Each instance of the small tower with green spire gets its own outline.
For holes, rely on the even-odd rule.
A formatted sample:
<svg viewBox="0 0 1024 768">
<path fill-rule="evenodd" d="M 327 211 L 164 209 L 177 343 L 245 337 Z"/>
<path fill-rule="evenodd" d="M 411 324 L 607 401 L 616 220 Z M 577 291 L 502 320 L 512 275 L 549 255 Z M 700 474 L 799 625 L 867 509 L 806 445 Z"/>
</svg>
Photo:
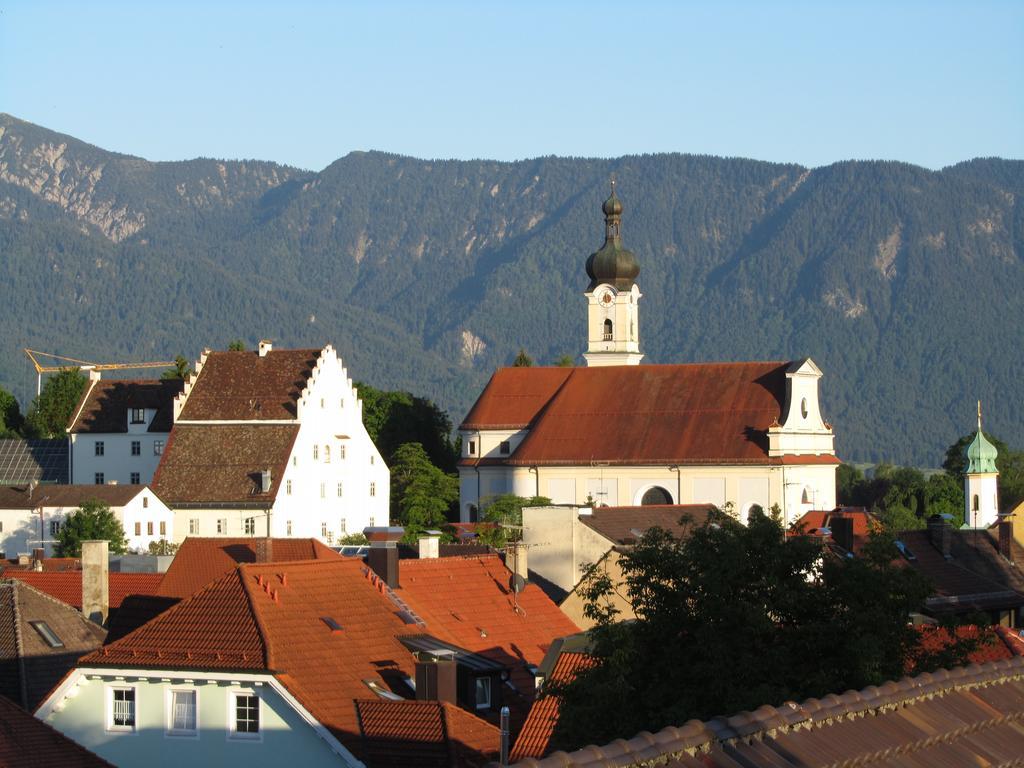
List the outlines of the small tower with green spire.
<svg viewBox="0 0 1024 768">
<path fill-rule="evenodd" d="M 967 448 L 966 453 L 968 464 L 964 480 L 965 502 L 965 525 L 975 528 L 986 527 L 998 521 L 998 471 L 996 465 L 998 452 L 994 445 L 987 439 L 982 430 L 981 405 L 979 400 L 977 415 L 978 430 L 974 438 Z"/>
<path fill-rule="evenodd" d="M 585 294 L 588 304 L 588 343 L 584 357 L 588 366 L 627 365 L 639 364 L 644 355 L 640 352 L 638 306 L 641 293 L 635 281 L 640 269 L 635 255 L 624 246 L 621 234 L 622 203 L 616 196 L 614 178 L 611 183 L 611 194 L 602 206 L 605 222 L 606 235 L 604 244 L 587 259 L 586 271 L 590 281 Z"/>
</svg>

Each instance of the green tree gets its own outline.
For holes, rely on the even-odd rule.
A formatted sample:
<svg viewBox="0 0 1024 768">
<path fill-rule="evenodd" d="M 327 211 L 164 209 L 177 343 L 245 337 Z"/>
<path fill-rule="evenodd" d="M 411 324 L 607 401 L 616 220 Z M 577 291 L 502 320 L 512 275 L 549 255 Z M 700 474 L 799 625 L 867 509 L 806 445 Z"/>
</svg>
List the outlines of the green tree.
<svg viewBox="0 0 1024 768">
<path fill-rule="evenodd" d="M 178 379 L 185 379 L 193 373 L 188 361 L 184 356 L 180 354 L 176 356 L 174 367 L 166 369 L 161 373 L 161 379 L 165 380 Z"/>
<path fill-rule="evenodd" d="M 151 555 L 174 555 L 177 551 L 180 545 L 169 542 L 165 539 L 161 539 L 158 541 L 153 541 L 148 544 L 148 553 Z"/>
<path fill-rule="evenodd" d="M 57 557 L 79 557 L 81 553 L 81 541 L 106 539 L 110 542 L 109 551 L 116 554 L 123 554 L 128 547 L 123 527 L 107 504 L 95 499 L 84 501 L 78 509 L 70 513 L 58 532 L 55 552 Z"/>
<path fill-rule="evenodd" d="M 522 511 L 523 507 L 547 506 L 551 504 L 551 500 L 545 497 L 537 496 L 527 498 L 511 494 L 505 494 L 493 498 L 483 507 L 479 518 L 481 522 L 495 523 L 497 527 L 480 529 L 479 538 L 481 542 L 495 548 L 504 547 L 508 540 L 516 541 L 521 539 L 521 530 L 504 526 L 522 526 Z"/>
<path fill-rule="evenodd" d="M 513 367 L 531 367 L 534 365 L 534 361 L 522 347 L 521 347 L 512 364 Z"/>
<path fill-rule="evenodd" d="M 25 431 L 28 436 L 43 438 L 64 437 L 73 412 L 81 397 L 87 383 L 87 378 L 78 368 L 63 368 L 56 374 L 50 377 L 43 386 L 39 396 L 34 399 L 32 407 L 25 421 Z"/>
<path fill-rule="evenodd" d="M 356 383 L 358 394 L 363 403 L 363 423 L 386 463 L 391 465 L 398 448 L 406 443 L 420 443 L 433 464 L 445 472 L 453 472 L 458 454 L 451 440 L 452 425 L 447 413 L 425 398 L 418 397 L 404 391 L 384 391 L 363 383 Z"/>
<path fill-rule="evenodd" d="M 246 351 L 246 345 L 244 341 L 240 339 L 237 339 L 230 342 L 228 346 L 228 351 Z"/>
<path fill-rule="evenodd" d="M 1024 500 L 1024 451 L 1015 450 L 989 432 L 984 434 L 998 451 L 996 465 L 998 473 L 1000 511 L 1009 511 Z M 943 467 L 957 482 L 962 489 L 964 473 L 967 467 L 966 448 L 974 438 L 975 432 L 962 437 L 947 449 Z"/>
<path fill-rule="evenodd" d="M 918 572 L 892 565 L 897 553 L 892 537 L 880 533 L 871 537 L 858 558 L 822 557 L 821 545 L 812 537 L 785 537 L 781 524 L 767 516 L 754 513 L 746 527 L 719 513 L 679 536 L 652 528 L 620 560 L 625 582 L 617 585 L 600 569 L 592 568 L 583 588 L 589 616 L 598 621 L 591 634 L 597 665 L 568 684 L 550 689 L 564 698 L 553 744 L 558 749 L 570 749 L 699 719 L 876 684 L 903 677 L 906 662 L 917 646 L 917 637 L 907 619 L 931 591 Z M 615 608 L 606 600 L 611 589 L 628 596 L 637 621 L 617 622 Z"/>
<path fill-rule="evenodd" d="M 24 421 L 18 402 L 12 393 L 0 387 L 0 438 L 16 437 L 21 432 Z"/>
<path fill-rule="evenodd" d="M 555 366 L 560 367 L 575 367 L 575 359 L 573 355 L 567 354 L 562 354 L 555 362 Z"/>
<path fill-rule="evenodd" d="M 398 448 L 391 464 L 391 517 L 406 528 L 406 538 L 413 539 L 424 530 L 443 527 L 457 505 L 459 496 L 459 482 L 457 476 L 445 473 L 433 464 L 420 443 L 405 443 Z"/>
</svg>

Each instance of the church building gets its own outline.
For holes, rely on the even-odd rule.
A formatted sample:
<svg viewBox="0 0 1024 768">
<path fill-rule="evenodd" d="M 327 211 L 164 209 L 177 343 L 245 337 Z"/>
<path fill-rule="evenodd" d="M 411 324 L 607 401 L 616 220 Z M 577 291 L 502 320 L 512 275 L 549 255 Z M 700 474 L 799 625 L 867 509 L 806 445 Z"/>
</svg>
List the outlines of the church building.
<svg viewBox="0 0 1024 768">
<path fill-rule="evenodd" d="M 547 497 L 555 504 L 614 506 L 709 503 L 730 508 L 745 522 L 751 507 L 779 505 L 787 524 L 813 509 L 833 509 L 836 501 L 834 433 L 818 406 L 818 383 L 823 373 L 812 360 L 654 365 L 641 363 L 639 321 L 639 262 L 623 243 L 621 232 L 622 205 L 613 188 L 604 205 L 605 243 L 585 262 L 589 283 L 585 292 L 588 336 L 584 367 L 504 367 L 495 373 L 459 428 L 463 449 L 459 464 L 461 520 L 471 522 L 490 499 L 503 494 Z"/>
</svg>

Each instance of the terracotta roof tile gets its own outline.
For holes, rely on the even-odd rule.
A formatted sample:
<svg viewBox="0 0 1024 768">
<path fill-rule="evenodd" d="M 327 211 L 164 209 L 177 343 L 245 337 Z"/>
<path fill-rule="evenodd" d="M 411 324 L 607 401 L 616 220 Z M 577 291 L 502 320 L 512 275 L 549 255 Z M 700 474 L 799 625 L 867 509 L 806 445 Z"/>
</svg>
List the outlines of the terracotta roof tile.
<svg viewBox="0 0 1024 768">
<path fill-rule="evenodd" d="M 786 394 L 786 362 L 755 362 L 673 365 L 500 369 L 493 377 L 463 423 L 461 429 L 530 428 L 530 432 L 506 463 L 517 465 L 561 465 L 597 461 L 619 464 L 687 463 L 767 463 L 767 428 L 781 418 Z M 616 440 L 606 440 L 608 425 L 615 423 Z M 835 457 L 824 457 L 828 463 L 835 463 Z"/>
<path fill-rule="evenodd" d="M 542 695 L 532 706 L 526 721 L 516 740 L 514 747 L 510 754 L 510 761 L 515 762 L 528 758 L 541 758 L 548 752 L 551 739 L 558 722 L 561 698 L 553 695 Z M 580 671 L 592 667 L 596 661 L 588 653 L 566 652 L 560 655 L 547 682 L 563 684 L 572 681 Z"/>
<path fill-rule="evenodd" d="M 968 662 L 978 664 L 1011 658 L 1017 654 L 1011 646 L 997 631 L 997 627 L 986 627 L 979 631 L 978 626 L 969 625 L 956 627 L 955 636 L 959 639 L 978 639 L 978 647 L 969 654 Z M 935 653 L 953 644 L 953 633 L 943 627 L 921 626 L 917 628 L 919 635 L 917 647 L 922 653 Z M 907 674 L 912 674 L 915 670 L 914 660 L 910 659 L 907 665 Z"/>
<path fill-rule="evenodd" d="M 89 383 L 78 405 L 73 412 L 73 420 L 67 431 L 74 433 L 127 433 L 130 407 L 152 409 L 156 412 L 148 427 L 147 432 L 169 432 L 173 422 L 173 400 L 183 390 L 184 382 L 179 379 L 165 380 L 102 380 Z"/>
<path fill-rule="evenodd" d="M 0 696 L 0 764 L 6 768 L 38 768 L 42 766 L 60 766 L 64 768 L 114 768 L 111 764 L 94 754 L 11 702 Z"/>
<path fill-rule="evenodd" d="M 253 538 L 215 538 L 187 537 L 179 548 L 159 587 L 158 594 L 167 597 L 184 598 L 190 596 L 211 582 L 243 563 L 256 563 L 257 540 Z M 337 560 L 342 556 L 314 538 L 271 538 L 270 562 L 278 563 L 303 560 Z"/>
<path fill-rule="evenodd" d="M 19 580 L 52 597 L 75 608 L 81 609 L 82 585 L 82 574 L 81 570 L 67 571 L 25 571 L 5 570 L 4 577 Z M 109 606 L 113 609 L 118 608 L 128 595 L 155 595 L 159 587 L 164 574 L 111 572 L 109 576 Z"/>
<path fill-rule="evenodd" d="M 263 358 L 255 351 L 234 352 L 220 351 L 208 353 L 179 416 L 179 420 L 292 420 L 296 418 L 298 400 L 321 352 L 319 349 L 269 351 Z"/>
<path fill-rule="evenodd" d="M 693 504 L 691 505 L 655 505 L 641 506 L 595 507 L 591 514 L 580 514 L 578 520 L 616 544 L 633 544 L 638 537 L 634 531 L 643 532 L 651 528 L 659 527 L 678 535 L 703 524 L 716 508 L 711 504 Z M 689 518 L 685 525 L 679 522 L 684 516 Z"/>
<path fill-rule="evenodd" d="M 147 487 L 143 485 L 117 484 L 102 485 L 90 484 L 77 484 L 75 485 L 52 485 L 40 486 L 31 491 L 26 485 L 0 486 L 0 509 L 34 509 L 42 503 L 47 507 L 60 507 L 71 508 L 78 507 L 86 500 L 97 500 L 114 507 L 121 507 L 128 503 Z"/>
<path fill-rule="evenodd" d="M 153 489 L 164 502 L 171 506 L 208 503 L 241 503 L 264 504 L 276 498 L 292 447 L 299 431 L 299 424 L 177 425 L 171 433 L 163 457 L 153 478 Z M 271 472 L 271 486 L 269 492 L 259 492 L 260 473 L 268 468 Z"/>
</svg>

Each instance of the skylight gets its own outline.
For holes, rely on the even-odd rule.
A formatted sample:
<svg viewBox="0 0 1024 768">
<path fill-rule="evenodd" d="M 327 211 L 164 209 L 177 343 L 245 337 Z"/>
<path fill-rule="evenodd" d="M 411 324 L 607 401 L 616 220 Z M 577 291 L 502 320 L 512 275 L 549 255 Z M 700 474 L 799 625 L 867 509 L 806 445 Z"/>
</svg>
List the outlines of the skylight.
<svg viewBox="0 0 1024 768">
<path fill-rule="evenodd" d="M 341 624 L 336 621 L 333 617 L 326 616 L 321 618 L 321 622 L 322 621 L 330 628 L 332 632 L 337 633 L 342 632 L 343 628 Z"/>
<path fill-rule="evenodd" d="M 51 629 L 45 621 L 30 621 L 29 623 L 39 634 L 48 645 L 52 648 L 57 648 L 64 647 L 64 644 L 60 637 Z"/>
</svg>

